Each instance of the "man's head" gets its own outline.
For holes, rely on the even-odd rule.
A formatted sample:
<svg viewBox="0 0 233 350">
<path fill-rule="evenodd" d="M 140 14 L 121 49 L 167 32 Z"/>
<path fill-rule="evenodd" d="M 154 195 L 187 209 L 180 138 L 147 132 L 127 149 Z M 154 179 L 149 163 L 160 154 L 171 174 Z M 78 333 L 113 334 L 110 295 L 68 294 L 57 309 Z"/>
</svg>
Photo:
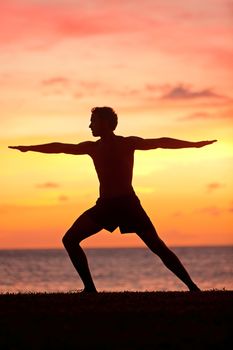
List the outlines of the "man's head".
<svg viewBox="0 0 233 350">
<path fill-rule="evenodd" d="M 95 136 L 103 136 L 103 134 L 110 133 L 114 131 L 116 127 L 118 122 L 117 115 L 113 109 L 109 107 L 95 107 L 90 111 L 92 112 L 91 117 L 91 122 L 89 127 L 91 128 L 94 137 Z"/>
</svg>

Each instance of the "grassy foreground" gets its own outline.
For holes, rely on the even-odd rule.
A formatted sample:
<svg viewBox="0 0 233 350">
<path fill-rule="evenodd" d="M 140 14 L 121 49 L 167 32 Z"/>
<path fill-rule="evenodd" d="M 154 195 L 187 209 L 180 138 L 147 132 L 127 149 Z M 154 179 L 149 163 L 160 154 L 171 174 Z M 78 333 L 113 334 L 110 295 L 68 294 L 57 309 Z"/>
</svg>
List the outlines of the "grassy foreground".
<svg viewBox="0 0 233 350">
<path fill-rule="evenodd" d="M 34 350 L 41 349 L 128 349 L 136 350 L 153 349 L 232 349 L 233 319 L 233 291 L 209 291 L 200 293 L 178 292 L 133 292 L 111 293 L 105 292 L 94 295 L 85 295 L 76 293 L 34 294 L 0 294 L 0 349 L 30 349 Z"/>
</svg>

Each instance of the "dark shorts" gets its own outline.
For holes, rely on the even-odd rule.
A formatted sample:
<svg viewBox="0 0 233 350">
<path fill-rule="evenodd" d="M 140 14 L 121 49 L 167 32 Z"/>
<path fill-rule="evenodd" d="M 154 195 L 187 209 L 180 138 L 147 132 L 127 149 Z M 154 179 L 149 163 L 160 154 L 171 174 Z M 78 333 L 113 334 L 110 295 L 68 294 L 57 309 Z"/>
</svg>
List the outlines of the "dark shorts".
<svg viewBox="0 0 233 350">
<path fill-rule="evenodd" d="M 89 209 L 85 212 L 94 222 L 98 224 L 105 229 L 112 232 L 119 226 L 121 233 L 138 232 L 142 232 L 146 230 L 154 229 L 153 225 L 151 221 L 146 213 L 142 207 L 138 198 L 134 193 L 129 195 L 115 198 L 107 199 L 99 198 L 97 201 L 95 206 Z"/>
</svg>

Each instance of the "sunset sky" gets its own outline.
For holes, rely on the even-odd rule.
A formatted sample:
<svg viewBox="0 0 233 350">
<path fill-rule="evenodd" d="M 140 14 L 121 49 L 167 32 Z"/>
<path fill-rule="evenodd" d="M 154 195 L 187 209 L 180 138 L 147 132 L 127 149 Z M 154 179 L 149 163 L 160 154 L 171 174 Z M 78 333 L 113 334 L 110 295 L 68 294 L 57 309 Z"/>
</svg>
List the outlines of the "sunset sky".
<svg viewBox="0 0 233 350">
<path fill-rule="evenodd" d="M 138 151 L 135 156 L 134 187 L 162 239 L 170 246 L 193 245 L 227 245 L 233 243 L 233 60 L 233 1 L 227 0 L 117 0 L 9 0 L 0 2 L 0 65 L 1 99 L 0 155 L 1 159 L 0 238 L 0 248 L 38 248 L 61 247 L 61 237 L 80 214 L 95 203 L 98 196 L 98 182 L 91 159 L 87 156 L 49 155 L 31 152 L 24 153 L 8 149 L 7 145 L 30 145 L 57 141 L 69 143 L 76 143 L 86 140 L 94 140 L 89 130 L 90 109 L 95 106 L 112 106 L 118 114 L 119 123 L 116 133 L 124 136 L 135 135 L 147 138 L 154 138 L 164 136 L 193 141 L 218 139 L 217 143 L 207 147 L 190 149 Z M 85 247 L 128 246 L 143 246 L 135 234 L 121 235 L 118 230 L 111 234 L 104 231 L 84 242 Z"/>
</svg>

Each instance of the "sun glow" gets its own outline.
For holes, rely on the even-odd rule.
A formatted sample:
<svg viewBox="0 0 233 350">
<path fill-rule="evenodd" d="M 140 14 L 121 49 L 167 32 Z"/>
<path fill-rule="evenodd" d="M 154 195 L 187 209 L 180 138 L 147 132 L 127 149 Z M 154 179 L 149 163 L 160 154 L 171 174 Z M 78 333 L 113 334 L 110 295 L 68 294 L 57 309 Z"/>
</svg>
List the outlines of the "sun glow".
<svg viewBox="0 0 233 350">
<path fill-rule="evenodd" d="M 217 143 L 205 148 L 197 149 L 137 151 L 135 155 L 134 186 L 144 206 L 162 237 L 171 245 L 232 244 L 233 187 L 232 183 L 233 163 L 232 118 L 233 114 L 232 85 L 232 19 L 228 1 L 206 1 L 202 3 L 194 1 L 154 2 L 150 0 L 135 1 L 132 9 L 130 2 L 112 2 L 96 0 L 81 3 L 77 9 L 73 1 L 10 1 L 0 3 L 0 44 L 2 53 L 0 58 L 1 104 L 0 156 L 1 160 L 1 198 L 0 205 L 1 221 L 0 228 L 1 248 L 12 247 L 57 247 L 61 245 L 62 234 L 83 211 L 94 204 L 98 195 L 98 182 L 91 159 L 87 156 L 49 155 L 29 152 L 23 153 L 8 149 L 8 145 L 22 145 L 41 144 L 55 141 L 73 143 L 93 139 L 89 129 L 90 110 L 94 106 L 108 105 L 113 107 L 119 115 L 119 123 L 116 133 L 124 136 L 135 135 L 147 138 L 155 138 L 164 136 L 193 141 L 217 139 Z M 111 235 L 103 232 L 84 243 L 89 246 L 137 246 L 142 244 L 135 235 L 120 236 L 119 232 Z"/>
</svg>

